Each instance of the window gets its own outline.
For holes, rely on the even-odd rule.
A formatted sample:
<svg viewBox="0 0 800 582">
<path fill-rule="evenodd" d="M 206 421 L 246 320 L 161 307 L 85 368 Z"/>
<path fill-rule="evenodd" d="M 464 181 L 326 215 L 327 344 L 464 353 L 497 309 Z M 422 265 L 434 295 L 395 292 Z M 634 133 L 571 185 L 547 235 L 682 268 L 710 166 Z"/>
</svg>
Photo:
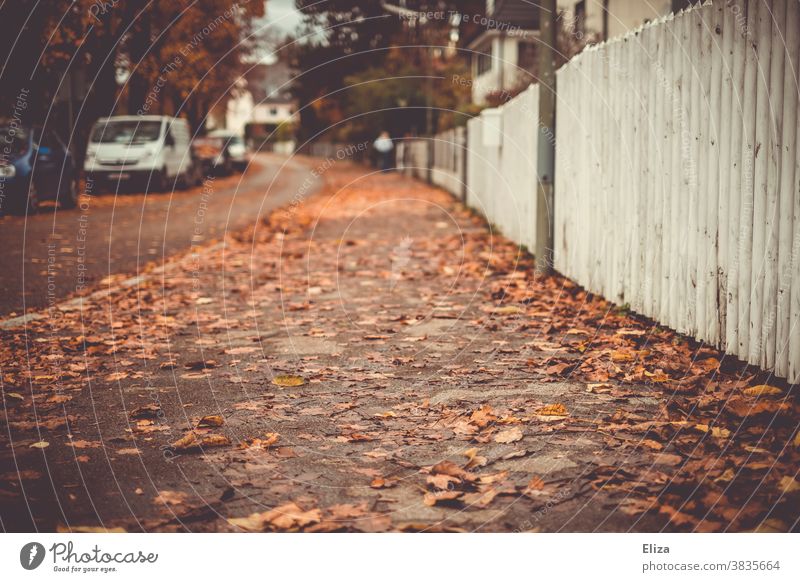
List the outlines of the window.
<svg viewBox="0 0 800 582">
<path fill-rule="evenodd" d="M 92 143 L 115 143 L 132 144 L 145 143 L 157 140 L 161 133 L 161 121 L 112 121 L 114 120 L 96 125 L 90 138 Z"/>
<path fill-rule="evenodd" d="M 484 51 L 478 53 L 477 60 L 477 75 L 481 75 L 491 70 L 492 66 L 492 51 L 491 46 Z"/>
</svg>

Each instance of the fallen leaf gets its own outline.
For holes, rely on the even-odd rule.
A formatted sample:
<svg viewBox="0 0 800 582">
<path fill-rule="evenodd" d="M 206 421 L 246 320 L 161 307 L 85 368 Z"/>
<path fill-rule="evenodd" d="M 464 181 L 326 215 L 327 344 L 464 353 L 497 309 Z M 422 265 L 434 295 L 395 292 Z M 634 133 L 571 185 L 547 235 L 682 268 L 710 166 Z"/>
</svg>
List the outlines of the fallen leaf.
<svg viewBox="0 0 800 582">
<path fill-rule="evenodd" d="M 472 469 L 476 467 L 485 466 L 488 461 L 485 457 L 477 455 L 479 449 L 475 448 L 470 448 L 463 453 L 465 457 L 467 457 L 468 461 L 464 468 L 468 469 Z"/>
<path fill-rule="evenodd" d="M 109 374 L 105 379 L 109 382 L 114 382 L 127 378 L 129 374 L 126 372 L 114 372 L 116 373 Z"/>
<path fill-rule="evenodd" d="M 430 472 L 432 474 L 448 475 L 469 481 L 474 480 L 474 475 L 450 461 L 445 460 L 438 463 L 431 467 Z"/>
<path fill-rule="evenodd" d="M 226 436 L 214 434 L 210 435 L 205 435 L 200 438 L 195 432 L 191 431 L 170 445 L 172 449 L 181 452 L 185 452 L 198 450 L 204 447 L 213 447 L 226 446 L 232 444 Z"/>
<path fill-rule="evenodd" d="M 798 483 L 796 479 L 790 476 L 785 476 L 780 479 L 779 484 L 779 488 L 784 494 L 789 493 L 795 492 L 800 490 L 800 483 Z"/>
<path fill-rule="evenodd" d="M 544 406 L 535 412 L 541 416 L 567 416 L 568 412 L 566 408 L 563 404 L 557 403 Z"/>
<path fill-rule="evenodd" d="M 778 395 L 783 392 L 779 388 L 767 385 L 758 385 L 756 386 L 750 387 L 743 390 L 743 393 L 749 396 L 760 397 L 758 396 Z"/>
<path fill-rule="evenodd" d="M 232 518 L 227 520 L 230 524 L 249 531 L 262 531 L 268 527 L 280 530 L 286 530 L 294 528 L 301 528 L 310 524 L 319 522 L 322 516 L 319 508 L 305 511 L 292 501 L 281 506 L 265 512 L 256 513 L 244 518 Z"/>
<path fill-rule="evenodd" d="M 428 506 L 433 506 L 440 502 L 452 501 L 457 499 L 463 495 L 463 492 L 459 491 L 452 491 L 442 490 L 444 491 L 426 492 L 423 497 L 423 503 Z"/>
<path fill-rule="evenodd" d="M 397 485 L 398 479 L 394 478 L 375 477 L 372 481 L 370 485 L 372 488 L 379 489 L 389 488 L 393 487 Z"/>
<path fill-rule="evenodd" d="M 36 448 L 43 449 L 49 447 L 50 443 L 46 441 L 40 441 L 30 445 L 30 448 Z"/>
<path fill-rule="evenodd" d="M 713 437 L 720 438 L 728 438 L 731 434 L 730 430 L 724 428 L 716 427 L 709 427 L 709 425 L 703 424 L 697 424 L 694 428 L 702 432 L 706 433 L 710 433 Z"/>
<path fill-rule="evenodd" d="M 529 491 L 539 491 L 544 489 L 545 483 L 540 477 L 534 476 L 527 485 L 526 490 Z"/>
<path fill-rule="evenodd" d="M 305 379 L 299 376 L 293 375 L 279 375 L 272 379 L 272 384 L 282 387 L 294 387 L 301 386 L 305 384 Z"/>
<path fill-rule="evenodd" d="M 497 417 L 492 411 L 492 407 L 488 405 L 483 405 L 482 407 L 474 411 L 473 412 L 470 417 L 470 422 L 481 428 L 485 427 L 489 424 L 497 419 Z"/>
<path fill-rule="evenodd" d="M 198 428 L 202 428 L 219 427 L 223 425 L 224 421 L 223 417 L 219 415 L 208 415 L 203 417 L 198 421 L 197 426 Z"/>
<path fill-rule="evenodd" d="M 173 506 L 185 503 L 187 496 L 188 495 L 184 492 L 168 490 L 162 490 L 157 496 L 153 498 L 153 501 L 160 504 Z"/>
<path fill-rule="evenodd" d="M 511 443 L 521 440 L 523 437 L 523 433 L 519 426 L 499 432 L 494 438 L 495 442 L 504 444 Z"/>
<path fill-rule="evenodd" d="M 156 404 L 149 404 L 144 406 L 133 409 L 129 415 L 132 420 L 152 419 L 159 418 L 161 411 L 161 407 Z"/>
</svg>

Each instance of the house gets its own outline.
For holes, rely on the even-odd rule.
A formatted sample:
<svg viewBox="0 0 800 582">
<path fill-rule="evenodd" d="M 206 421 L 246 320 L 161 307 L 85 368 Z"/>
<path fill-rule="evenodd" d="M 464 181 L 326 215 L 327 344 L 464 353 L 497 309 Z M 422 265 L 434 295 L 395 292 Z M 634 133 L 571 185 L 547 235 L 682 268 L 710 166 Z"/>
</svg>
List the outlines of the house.
<svg viewBox="0 0 800 582">
<path fill-rule="evenodd" d="M 499 95 L 510 92 L 533 81 L 532 73 L 535 69 L 535 40 L 538 35 L 538 7 L 534 3 L 524 0 L 487 0 L 485 13 L 482 17 L 466 16 L 481 25 L 481 29 L 477 36 L 466 45 L 471 55 L 472 91 L 472 103 L 483 104 L 492 94 Z"/>
<path fill-rule="evenodd" d="M 536 45 L 539 27 L 539 4 L 532 0 L 486 0 L 485 14 L 476 16 L 464 16 L 481 25 L 479 33 L 465 46 L 470 53 L 472 81 L 471 86 L 473 103 L 483 105 L 490 101 L 504 101 L 504 96 L 510 96 L 535 80 L 536 62 Z M 647 2 L 640 0 L 557 0 L 559 28 L 580 43 L 596 42 L 619 35 L 648 21 L 667 14 L 678 4 L 687 4 L 689 0 L 651 0 Z"/>
<path fill-rule="evenodd" d="M 292 78 L 291 72 L 287 64 L 281 61 L 269 64 L 261 63 L 253 65 L 237 82 L 232 92 L 233 96 L 227 103 L 222 124 L 218 118 L 214 120 L 215 127 L 222 127 L 245 136 L 248 141 L 257 147 L 266 140 L 273 142 L 285 140 L 291 125 L 298 121 L 297 106 L 289 91 Z"/>
<path fill-rule="evenodd" d="M 558 0 L 558 6 L 564 29 L 568 32 L 583 35 L 588 41 L 603 41 L 620 35 L 643 24 L 667 14 L 676 9 L 678 5 L 689 5 L 688 0 L 684 2 L 677 2 L 673 0 L 649 0 L 645 2 L 641 0 L 582 0 L 578 1 Z"/>
</svg>

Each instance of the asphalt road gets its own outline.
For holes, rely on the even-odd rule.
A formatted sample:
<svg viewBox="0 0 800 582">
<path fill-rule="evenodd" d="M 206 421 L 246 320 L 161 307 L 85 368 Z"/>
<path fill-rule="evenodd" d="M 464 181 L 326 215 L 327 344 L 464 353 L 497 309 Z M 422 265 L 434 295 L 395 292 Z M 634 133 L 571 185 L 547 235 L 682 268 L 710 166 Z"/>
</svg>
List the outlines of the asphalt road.
<svg viewBox="0 0 800 582">
<path fill-rule="evenodd" d="M 191 190 L 162 193 L 108 193 L 83 197 L 81 206 L 70 211 L 45 206 L 37 214 L 26 217 L 5 216 L 0 219 L 0 317 L 12 317 L 59 303 L 66 299 L 89 291 L 105 278 L 114 275 L 135 275 L 149 264 L 158 263 L 195 245 L 221 240 L 226 232 L 244 229 L 275 208 L 289 203 L 297 194 L 308 194 L 317 184 L 311 173 L 312 162 L 308 159 L 259 154 L 244 175 L 217 177 Z"/>
</svg>

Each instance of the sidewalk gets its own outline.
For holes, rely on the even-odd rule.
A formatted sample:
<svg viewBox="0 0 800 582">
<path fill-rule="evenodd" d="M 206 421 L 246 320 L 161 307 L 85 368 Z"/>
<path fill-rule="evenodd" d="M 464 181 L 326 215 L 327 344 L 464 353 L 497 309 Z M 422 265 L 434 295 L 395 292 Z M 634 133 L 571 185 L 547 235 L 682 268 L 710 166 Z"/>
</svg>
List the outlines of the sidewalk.
<svg viewBox="0 0 800 582">
<path fill-rule="evenodd" d="M 731 360 L 594 298 L 561 277 L 536 278 L 531 259 L 440 190 L 394 175 L 366 175 L 360 167 L 338 164 L 325 172 L 326 188 L 305 204 L 285 207 L 253 232 L 227 237 L 225 245 L 190 253 L 147 275 L 137 288 L 111 288 L 108 298 L 2 333 L 3 402 L 9 427 L 0 437 L 0 514 L 6 529 L 42 528 L 121 528 L 129 531 L 340 530 L 375 531 L 656 531 L 789 530 L 798 519 L 798 446 L 781 449 L 793 437 L 798 413 L 784 386 L 747 390 L 763 383 Z"/>
</svg>

